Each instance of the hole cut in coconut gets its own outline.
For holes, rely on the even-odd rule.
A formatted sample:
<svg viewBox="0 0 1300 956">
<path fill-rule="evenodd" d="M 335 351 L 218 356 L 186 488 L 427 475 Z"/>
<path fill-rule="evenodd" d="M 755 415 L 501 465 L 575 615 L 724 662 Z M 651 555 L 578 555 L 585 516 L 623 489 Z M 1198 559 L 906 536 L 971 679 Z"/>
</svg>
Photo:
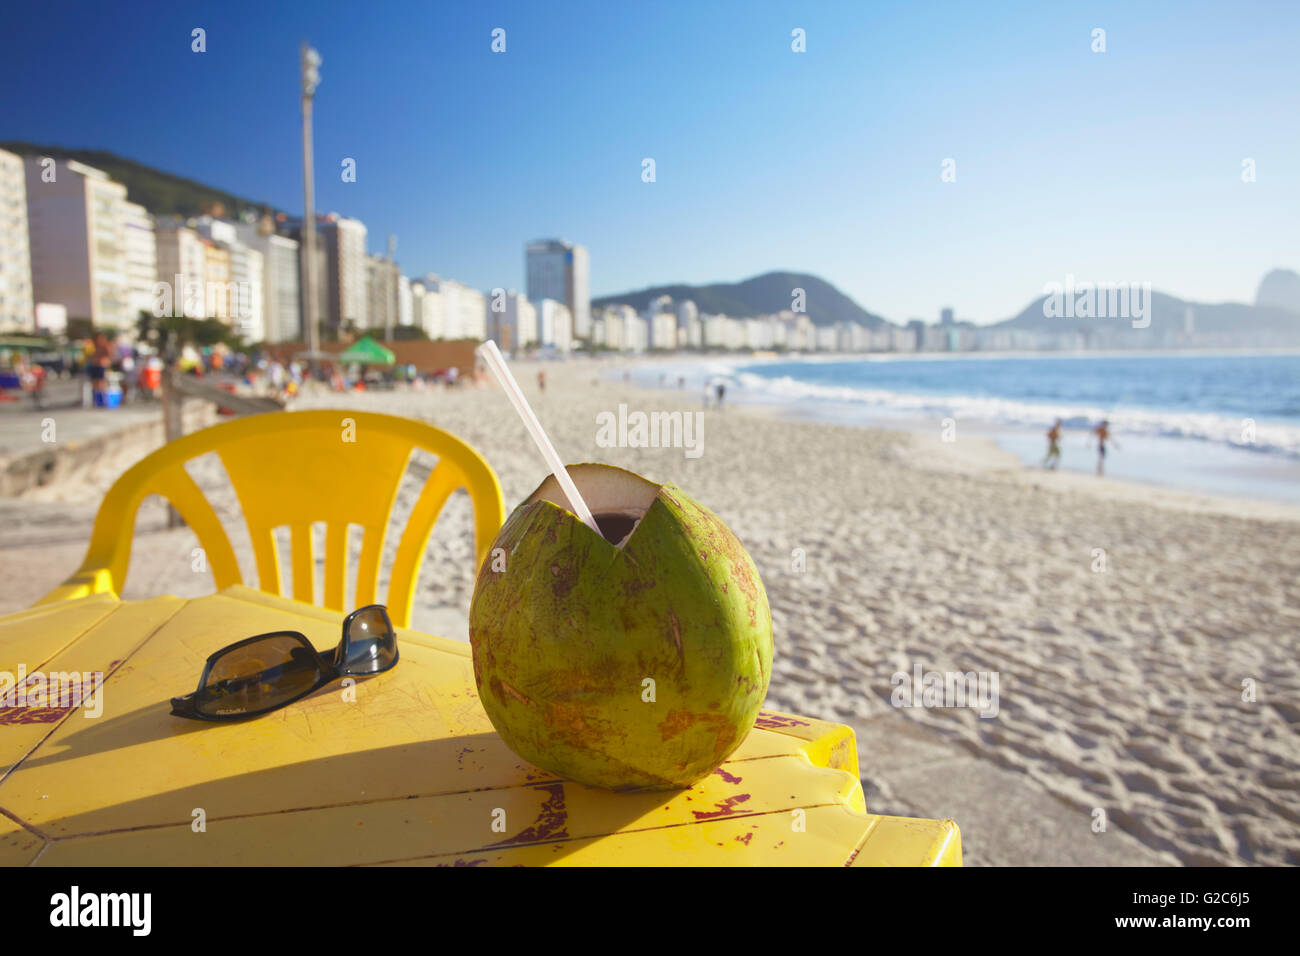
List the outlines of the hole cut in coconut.
<svg viewBox="0 0 1300 956">
<path fill-rule="evenodd" d="M 568 471 L 606 540 L 616 547 L 622 547 L 656 498 L 661 486 L 629 471 L 609 465 L 588 463 L 567 466 Z M 565 510 L 571 510 L 568 500 L 554 476 L 549 476 L 525 503 L 546 500 Z"/>
</svg>

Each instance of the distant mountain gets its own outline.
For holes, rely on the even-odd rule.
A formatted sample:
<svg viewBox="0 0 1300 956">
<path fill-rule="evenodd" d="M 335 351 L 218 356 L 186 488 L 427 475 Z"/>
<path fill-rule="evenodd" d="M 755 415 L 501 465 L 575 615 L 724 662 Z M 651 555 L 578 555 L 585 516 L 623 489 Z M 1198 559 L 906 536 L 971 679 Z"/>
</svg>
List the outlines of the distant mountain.
<svg viewBox="0 0 1300 956">
<path fill-rule="evenodd" d="M 838 322 L 855 322 L 873 329 L 887 323 L 885 319 L 867 311 L 831 284 L 813 275 L 784 272 L 770 272 L 736 283 L 716 283 L 705 285 L 674 284 L 651 287 L 638 291 L 606 296 L 593 300 L 592 305 L 598 307 L 620 304 L 629 305 L 642 312 L 651 301 L 666 294 L 676 302 L 688 299 L 693 300 L 701 313 L 718 314 L 741 318 L 772 314 L 791 309 L 795 288 L 804 289 L 804 305 L 811 320 L 817 325 L 832 325 Z"/>
<path fill-rule="evenodd" d="M 1183 328 L 1187 312 L 1191 309 L 1196 333 L 1282 333 L 1300 335 L 1300 314 L 1276 306 L 1235 303 L 1206 304 L 1189 301 L 1152 291 L 1150 308 L 1150 329 L 1159 331 Z M 1059 332 L 1068 327 L 1077 331 L 1086 332 L 1115 327 L 1117 321 L 1128 323 L 1117 317 L 1091 318 L 1048 316 L 1044 311 L 1045 295 L 1035 299 L 1017 315 L 992 326 L 1031 330 Z"/>
<path fill-rule="evenodd" d="M 1276 269 L 1266 274 L 1261 281 L 1256 298 L 1256 306 L 1281 308 L 1300 314 L 1300 274 L 1292 270 Z"/>
<path fill-rule="evenodd" d="M 227 218 L 238 218 L 245 210 L 258 214 L 277 211 L 269 204 L 252 200 L 147 166 L 106 151 L 48 146 L 23 142 L 0 142 L 0 148 L 22 156 L 46 156 L 62 160 L 74 160 L 101 170 L 114 180 L 126 186 L 129 200 L 145 207 L 150 212 L 157 215 L 194 216 L 209 212 L 219 204 Z"/>
</svg>

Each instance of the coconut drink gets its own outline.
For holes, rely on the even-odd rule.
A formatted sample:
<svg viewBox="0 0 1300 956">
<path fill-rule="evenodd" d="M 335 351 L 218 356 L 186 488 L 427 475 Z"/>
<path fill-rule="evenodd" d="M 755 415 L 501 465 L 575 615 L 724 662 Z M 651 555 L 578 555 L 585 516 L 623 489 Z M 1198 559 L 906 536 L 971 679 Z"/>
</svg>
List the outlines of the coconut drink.
<svg viewBox="0 0 1300 956">
<path fill-rule="evenodd" d="M 484 709 L 509 748 L 533 764 L 582 783 L 614 789 L 687 787 L 719 766 L 750 732 L 768 688 L 773 650 L 770 610 L 759 574 L 741 543 L 718 517 L 671 483 L 660 484 L 611 465 L 570 465 L 566 474 L 594 519 L 594 528 L 574 513 L 557 469 L 507 519 L 478 574 L 469 619 L 476 682 Z"/>
</svg>

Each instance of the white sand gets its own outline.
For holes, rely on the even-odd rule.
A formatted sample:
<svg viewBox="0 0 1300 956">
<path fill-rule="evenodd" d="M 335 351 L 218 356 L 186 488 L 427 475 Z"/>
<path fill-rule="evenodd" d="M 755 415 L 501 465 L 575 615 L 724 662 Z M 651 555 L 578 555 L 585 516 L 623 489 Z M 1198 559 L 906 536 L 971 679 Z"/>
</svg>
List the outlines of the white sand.
<svg viewBox="0 0 1300 956">
<path fill-rule="evenodd" d="M 1028 472 L 981 440 L 943 446 L 932 438 L 786 420 L 766 410 L 731 408 L 705 414 L 703 455 L 691 460 L 679 449 L 598 448 L 596 415 L 628 401 L 631 410 L 699 410 L 697 396 L 594 383 L 595 363 L 548 366 L 548 393 L 538 396 L 533 365 L 516 369 L 563 458 L 611 462 L 678 485 L 720 514 L 744 542 L 763 574 L 773 611 L 777 650 L 768 707 L 845 721 L 863 729 L 861 763 L 868 794 L 909 812 L 943 816 L 959 805 L 968 862 L 1300 863 L 1300 599 L 1300 545 L 1295 508 L 1211 499 L 1079 476 Z M 122 461 L 114 460 L 78 484 L 64 483 L 20 501 L 0 499 L 0 611 L 24 606 L 72 571 L 80 559 L 94 505 Z M 499 391 L 471 388 L 304 399 L 298 406 L 344 406 L 422 417 L 464 437 L 493 463 L 512 507 L 544 477 L 539 457 Z M 467 503 L 458 495 L 435 533 L 419 586 L 415 625 L 462 638 L 473 581 Z M 143 511 L 127 596 L 205 593 L 211 580 L 190 570 L 190 532 L 162 530 L 162 508 Z M 999 715 L 983 720 L 970 708 L 894 708 L 892 675 L 923 670 L 997 673 Z M 238 521 L 231 496 L 217 494 L 219 468 L 197 469 L 233 527 Z M 1107 834 L 1092 831 L 1096 810 L 1106 812 Z M 1255 681 L 1256 702 L 1242 701 L 1246 679 Z M 792 569 L 795 549 L 804 549 L 806 570 Z M 928 759 L 933 773 L 907 776 Z M 1036 825 L 1037 838 L 1009 836 Z"/>
</svg>

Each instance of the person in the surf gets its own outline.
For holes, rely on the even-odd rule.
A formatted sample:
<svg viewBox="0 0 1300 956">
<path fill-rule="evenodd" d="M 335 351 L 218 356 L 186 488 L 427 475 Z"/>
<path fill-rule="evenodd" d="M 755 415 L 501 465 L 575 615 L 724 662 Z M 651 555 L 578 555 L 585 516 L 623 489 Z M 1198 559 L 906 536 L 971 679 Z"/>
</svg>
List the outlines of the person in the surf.
<svg viewBox="0 0 1300 956">
<path fill-rule="evenodd" d="M 1061 454 L 1059 444 L 1062 432 L 1062 420 L 1058 417 L 1054 424 L 1046 434 L 1049 444 L 1047 453 L 1043 461 L 1043 467 L 1055 470 L 1059 464 Z"/>
<path fill-rule="evenodd" d="M 1108 441 L 1118 448 L 1119 444 L 1110 436 L 1108 420 L 1103 420 L 1092 430 L 1092 434 L 1096 436 L 1098 447 L 1098 453 L 1097 476 L 1103 476 Z"/>
</svg>

